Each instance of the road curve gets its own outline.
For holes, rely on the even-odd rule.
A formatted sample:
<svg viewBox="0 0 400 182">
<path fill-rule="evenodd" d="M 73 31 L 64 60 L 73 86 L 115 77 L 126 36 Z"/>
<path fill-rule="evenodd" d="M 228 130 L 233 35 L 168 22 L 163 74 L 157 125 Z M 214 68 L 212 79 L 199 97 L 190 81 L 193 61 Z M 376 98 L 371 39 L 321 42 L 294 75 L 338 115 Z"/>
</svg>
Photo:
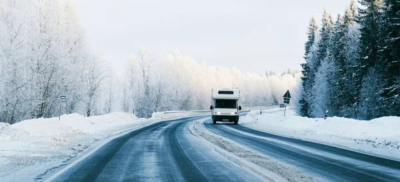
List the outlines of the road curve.
<svg viewBox="0 0 400 182">
<path fill-rule="evenodd" d="M 394 181 L 400 181 L 400 162 L 392 160 L 364 154 L 335 147 L 302 140 L 279 136 L 258 131 L 243 126 L 226 123 L 220 123 L 214 126 L 211 120 L 204 121 L 204 127 L 215 134 L 228 138 L 238 143 L 278 160 L 297 167 L 313 176 L 319 177 L 321 179 L 331 181 Z"/>
<path fill-rule="evenodd" d="M 242 169 L 236 164 L 228 160 L 217 153 L 213 147 L 206 141 L 192 134 L 188 128 L 188 124 L 204 117 L 191 117 L 157 123 L 129 133 L 125 135 L 112 140 L 84 159 L 61 174 L 55 177 L 52 181 L 148 181 L 263 181 L 258 177 L 249 171 Z"/>
</svg>

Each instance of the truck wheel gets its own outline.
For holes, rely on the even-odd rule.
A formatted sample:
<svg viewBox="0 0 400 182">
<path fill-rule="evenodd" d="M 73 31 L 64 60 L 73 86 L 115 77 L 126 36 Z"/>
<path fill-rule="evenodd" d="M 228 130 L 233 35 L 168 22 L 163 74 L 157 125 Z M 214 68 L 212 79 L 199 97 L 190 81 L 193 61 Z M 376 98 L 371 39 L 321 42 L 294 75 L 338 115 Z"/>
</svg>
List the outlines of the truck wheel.
<svg viewBox="0 0 400 182">
<path fill-rule="evenodd" d="M 237 125 L 238 123 L 238 121 L 234 121 L 234 124 Z"/>
<path fill-rule="evenodd" d="M 216 124 L 216 120 L 213 120 L 213 124 Z"/>
</svg>

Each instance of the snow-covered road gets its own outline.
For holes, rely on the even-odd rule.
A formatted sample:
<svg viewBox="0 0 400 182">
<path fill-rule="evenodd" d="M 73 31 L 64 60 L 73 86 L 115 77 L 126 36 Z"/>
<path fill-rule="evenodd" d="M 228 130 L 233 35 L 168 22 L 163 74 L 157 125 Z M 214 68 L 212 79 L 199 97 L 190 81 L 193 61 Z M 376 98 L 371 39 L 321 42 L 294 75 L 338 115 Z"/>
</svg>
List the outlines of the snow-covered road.
<svg viewBox="0 0 400 182">
<path fill-rule="evenodd" d="M 47 181 L 197 181 L 330 181 L 400 181 L 400 162 L 355 152 L 322 144 L 269 134 L 238 125 L 224 123 L 213 125 L 208 116 L 197 116 L 160 122 L 134 131 L 112 140 L 85 158 L 68 166 L 49 177 Z"/>
</svg>

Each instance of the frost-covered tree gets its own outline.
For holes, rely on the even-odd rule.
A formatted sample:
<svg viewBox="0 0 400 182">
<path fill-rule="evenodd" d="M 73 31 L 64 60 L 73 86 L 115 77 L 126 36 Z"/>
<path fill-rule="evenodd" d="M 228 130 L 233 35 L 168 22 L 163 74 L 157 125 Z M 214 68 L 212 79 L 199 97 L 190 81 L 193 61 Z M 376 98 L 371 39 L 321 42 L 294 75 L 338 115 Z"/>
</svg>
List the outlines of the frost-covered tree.
<svg viewBox="0 0 400 182">
<path fill-rule="evenodd" d="M 322 26 L 320 32 L 320 39 L 317 45 L 318 49 L 317 50 L 315 59 L 310 67 L 310 74 L 309 78 L 311 79 L 312 91 L 308 95 L 310 102 L 311 113 L 310 111 L 311 116 L 317 116 L 317 108 L 322 108 L 328 107 L 324 105 L 320 106 L 322 102 L 321 99 L 324 98 L 328 99 L 329 97 L 325 95 L 330 92 L 317 92 L 315 88 L 319 89 L 323 88 L 322 83 L 317 83 L 317 78 L 325 73 L 321 73 L 321 62 L 329 62 L 329 66 L 332 61 L 332 48 L 333 24 L 331 16 L 325 9 L 323 16 L 322 22 Z M 326 85 L 326 89 L 330 90 L 329 84 L 330 79 L 324 79 Z M 318 80 L 321 81 L 323 80 Z"/>
<path fill-rule="evenodd" d="M 305 45 L 305 55 L 309 54 L 312 47 L 316 41 L 316 39 L 318 32 L 319 27 L 318 26 L 315 18 L 313 16 L 312 18 L 309 25 L 308 30 L 307 36 L 308 34 L 308 39 Z"/>
<path fill-rule="evenodd" d="M 396 0 L 385 0 L 384 3 L 385 3 L 383 17 L 383 25 L 380 30 L 379 52 L 380 56 L 379 59 L 384 66 L 383 71 L 383 79 L 384 83 L 383 87 L 380 92 L 380 95 L 384 98 L 386 107 L 384 109 L 388 115 L 395 115 L 399 116 L 400 112 L 398 112 L 400 109 L 400 83 L 399 85 L 400 77 L 400 1 Z"/>
<path fill-rule="evenodd" d="M 356 21 L 357 16 L 358 18 L 358 9 L 356 0 L 352 0 L 350 4 L 349 8 L 346 9 L 344 19 L 344 24 L 346 24 L 348 26 L 353 25 Z"/>
<path fill-rule="evenodd" d="M 29 82 L 30 76 L 28 73 L 27 60 L 25 59 L 30 53 L 29 47 L 26 40 L 30 36 L 29 27 L 29 12 L 26 8 L 33 4 L 28 1 L 11 1 L 1 0 L 0 3 L 0 122 L 13 123 L 23 118 L 26 113 L 26 106 L 24 103 L 26 99 L 25 95 Z"/>
<path fill-rule="evenodd" d="M 342 76 L 346 72 L 345 61 L 345 32 L 347 28 L 346 24 L 344 23 L 344 19 L 339 14 L 337 18 L 332 36 L 332 41 L 330 50 L 333 52 L 331 58 L 333 62 L 332 73 L 331 77 L 328 81 L 331 89 L 330 94 L 331 101 L 329 105 L 330 105 L 330 114 L 334 115 L 338 115 L 340 106 L 341 106 L 345 96 L 344 94 L 343 87 L 345 81 Z"/>
<path fill-rule="evenodd" d="M 358 90 L 355 86 L 356 80 L 356 72 L 358 68 L 357 65 L 359 57 L 359 46 L 360 33 L 358 23 L 357 25 L 350 26 L 346 34 L 345 51 L 346 49 L 345 56 L 345 66 L 346 70 L 343 76 L 344 81 L 343 90 L 343 104 L 340 110 L 340 116 L 351 117 L 355 117 L 358 94 Z"/>
<path fill-rule="evenodd" d="M 368 69 L 374 66 L 377 60 L 378 52 L 378 45 L 380 25 L 381 25 L 382 0 L 361 0 L 360 3 L 364 8 L 359 8 L 359 16 L 358 20 L 361 26 L 361 39 L 360 44 L 361 48 L 360 69 L 360 77 L 367 73 Z"/>
<path fill-rule="evenodd" d="M 295 71 L 290 71 L 290 74 L 278 75 L 274 74 L 267 77 L 256 74 L 243 73 L 236 69 L 230 69 L 222 67 L 215 67 L 209 66 L 204 63 L 199 63 L 191 57 L 182 55 L 179 51 L 175 51 L 164 60 L 159 60 L 151 59 L 151 63 L 149 67 L 142 67 L 140 61 L 136 57 L 130 58 L 129 64 L 131 68 L 126 72 L 124 78 L 126 78 L 123 90 L 120 91 L 124 93 L 121 103 L 123 107 L 135 109 L 135 114 L 140 117 L 150 117 L 153 112 L 172 110 L 189 110 L 208 109 L 210 105 L 210 97 L 211 89 L 220 87 L 225 88 L 240 88 L 241 92 L 241 106 L 262 106 L 274 104 L 282 102 L 282 95 L 289 89 L 292 93 L 292 101 L 296 103 L 299 99 L 299 81 L 301 74 Z M 149 68 L 148 85 L 149 91 L 148 96 L 146 96 L 144 84 L 147 77 L 143 75 L 143 68 Z M 146 107 L 139 105 L 142 101 L 138 99 L 146 100 Z M 142 48 L 143 52 L 147 52 Z"/>
<path fill-rule="evenodd" d="M 84 84 L 87 77 L 84 72 L 91 61 L 90 57 L 93 57 L 93 53 L 87 45 L 85 41 L 84 33 L 79 23 L 74 3 L 70 0 L 61 0 L 57 1 L 47 0 L 20 0 L 16 1 L 0 0 L 0 105 L 0 122 L 14 123 L 23 119 L 27 119 L 41 117 L 50 117 L 58 115 L 60 110 L 59 107 L 61 103 L 59 99 L 59 95 L 66 95 L 68 100 L 67 108 L 62 104 L 62 115 L 66 109 L 68 113 L 77 112 L 82 114 L 86 114 L 84 101 L 88 96 L 84 91 L 90 86 Z"/>
<path fill-rule="evenodd" d="M 315 64 L 313 69 L 316 70 L 317 70 L 320 65 L 320 64 L 326 57 L 330 57 L 332 52 L 330 49 L 332 45 L 332 36 L 334 28 L 333 21 L 331 15 L 325 10 L 324 10 L 322 22 L 322 26 L 320 32 L 320 36 L 321 38 L 319 42 L 318 43 L 318 47 L 317 60 Z"/>
<path fill-rule="evenodd" d="M 312 90 L 312 92 L 316 94 L 315 95 L 312 99 L 313 99 L 311 103 L 311 116 L 314 117 L 320 117 L 318 118 L 324 117 L 325 111 L 330 111 L 332 110 L 330 106 L 333 99 L 337 99 L 335 98 L 331 98 L 331 86 L 329 80 L 331 80 L 333 75 L 334 68 L 334 64 L 332 60 L 328 60 L 331 58 L 326 57 L 321 63 L 321 65 L 316 74 L 315 84 Z"/>
<path fill-rule="evenodd" d="M 356 66 L 358 70 L 355 70 L 355 81 L 354 86 L 359 91 L 363 90 L 362 85 L 367 86 L 367 84 L 362 84 L 363 81 L 369 69 L 375 66 L 378 59 L 378 50 L 379 32 L 381 24 L 382 0 L 363 0 L 359 2 L 364 8 L 359 8 L 359 15 L 358 20 L 361 26 L 360 53 L 360 57 Z M 359 97 L 356 99 L 358 103 L 365 102 L 367 98 L 360 97 L 364 95 L 359 93 Z M 375 70 L 375 74 L 380 74 L 382 70 Z M 378 75 L 374 75 L 378 77 Z"/>
<path fill-rule="evenodd" d="M 304 95 L 308 96 L 310 108 L 308 112 L 314 117 L 321 117 L 322 110 L 329 109 L 331 115 L 348 117 L 362 119 L 371 119 L 382 116 L 399 115 L 400 105 L 400 32 L 400 2 L 393 0 L 360 0 L 361 7 L 357 9 L 357 3 L 352 0 L 350 6 L 345 12 L 344 16 L 336 21 L 331 39 L 328 38 L 329 32 L 326 27 L 329 27 L 328 15 L 324 12 L 323 25 L 321 29 L 321 39 L 318 43 L 316 64 L 314 69 L 318 70 L 314 78 L 310 79 L 313 68 L 307 64 L 303 68 L 303 72 L 307 74 L 307 79 L 303 79 L 303 86 L 310 82 L 314 82 L 311 89 L 304 88 Z M 321 66 L 318 65 L 321 60 Z"/>
<path fill-rule="evenodd" d="M 152 112 L 151 93 L 152 92 L 150 84 L 150 79 L 152 79 L 151 71 L 152 67 L 153 61 L 151 54 L 142 47 L 141 47 L 138 52 L 136 56 L 129 58 L 130 65 L 129 67 L 130 69 L 128 73 L 129 83 L 128 87 L 126 91 L 127 97 L 128 100 L 132 99 L 132 103 L 125 105 L 125 109 L 132 110 L 137 116 L 142 117 L 150 117 Z"/>
<path fill-rule="evenodd" d="M 377 77 L 376 66 L 373 66 L 373 67 L 369 69 L 367 74 L 363 79 L 360 94 L 361 101 L 358 110 L 358 118 L 361 119 L 365 119 L 369 120 L 383 115 L 382 111 L 382 107 L 384 107 L 382 100 L 382 98 L 379 94 L 379 90 L 382 88 L 382 84 L 381 80 Z"/>
<path fill-rule="evenodd" d="M 88 62 L 86 63 L 84 73 L 84 92 L 85 96 L 84 98 L 86 115 L 87 117 L 92 116 L 92 115 L 102 113 L 98 110 L 102 107 L 96 107 L 96 106 L 98 102 L 98 98 L 100 97 L 99 92 L 100 89 L 105 80 L 108 76 L 106 72 L 104 63 L 100 62 L 98 57 L 90 57 Z"/>
<path fill-rule="evenodd" d="M 357 107 L 358 89 L 354 86 L 356 79 L 356 73 L 358 69 L 357 65 L 360 57 L 360 38 L 361 34 L 360 31 L 360 27 L 358 23 L 356 23 L 356 18 L 358 14 L 356 2 L 353 0 L 349 8 L 345 11 L 344 20 L 344 25 L 343 29 L 344 33 L 344 47 L 343 45 L 344 52 L 344 56 L 343 67 L 340 68 L 342 73 L 341 78 L 343 85 L 341 89 L 341 93 L 342 97 L 340 100 L 340 107 L 338 111 L 338 116 L 351 117 L 356 117 Z"/>
<path fill-rule="evenodd" d="M 302 80 L 303 92 L 302 97 L 299 104 L 300 104 L 300 113 L 304 116 L 309 116 L 309 104 L 310 102 L 309 95 L 311 92 L 313 80 L 313 75 L 315 74 L 310 71 L 315 71 L 310 68 L 312 68 L 316 58 L 315 53 L 316 55 L 316 44 L 318 32 L 318 26 L 314 17 L 310 20 L 310 24 L 308 30 L 308 40 L 305 45 L 305 57 L 306 63 L 301 64 L 301 65 L 303 69 L 302 73 L 303 75 Z"/>
</svg>

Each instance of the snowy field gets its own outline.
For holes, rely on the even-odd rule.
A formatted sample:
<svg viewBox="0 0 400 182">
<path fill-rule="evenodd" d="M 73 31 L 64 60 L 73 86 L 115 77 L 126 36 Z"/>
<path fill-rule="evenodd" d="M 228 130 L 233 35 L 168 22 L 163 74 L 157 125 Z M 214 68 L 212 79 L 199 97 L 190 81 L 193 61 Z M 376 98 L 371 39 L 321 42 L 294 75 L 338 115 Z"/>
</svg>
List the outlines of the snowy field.
<svg viewBox="0 0 400 182">
<path fill-rule="evenodd" d="M 83 155 L 94 150 L 111 139 L 128 132 L 166 119 L 171 119 L 202 114 L 209 114 L 206 112 L 176 112 L 166 112 L 154 113 L 152 119 L 140 119 L 132 114 L 124 113 L 114 113 L 101 116 L 91 117 L 87 118 L 77 114 L 66 115 L 62 116 L 59 122 L 59 118 L 39 119 L 28 120 L 12 125 L 0 123 L 0 181 L 25 181 L 40 180 L 41 176 L 45 176 L 60 167 L 62 167 Z"/>
<path fill-rule="evenodd" d="M 240 124 L 247 127 L 258 130 L 282 136 L 286 136 L 315 142 L 352 150 L 368 154 L 376 155 L 391 159 L 400 160 L 400 117 L 385 117 L 376 119 L 369 121 L 363 121 L 351 119 L 335 117 L 331 117 L 326 119 L 300 117 L 295 112 L 293 108 L 288 109 L 284 118 L 284 108 L 280 108 L 276 107 L 267 110 L 263 110 L 260 116 L 260 110 L 252 110 L 246 117 L 241 117 Z"/>
</svg>

